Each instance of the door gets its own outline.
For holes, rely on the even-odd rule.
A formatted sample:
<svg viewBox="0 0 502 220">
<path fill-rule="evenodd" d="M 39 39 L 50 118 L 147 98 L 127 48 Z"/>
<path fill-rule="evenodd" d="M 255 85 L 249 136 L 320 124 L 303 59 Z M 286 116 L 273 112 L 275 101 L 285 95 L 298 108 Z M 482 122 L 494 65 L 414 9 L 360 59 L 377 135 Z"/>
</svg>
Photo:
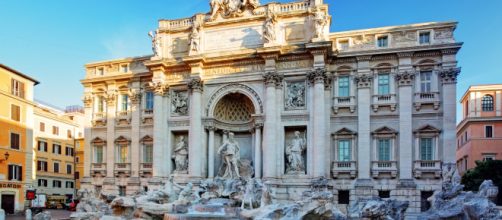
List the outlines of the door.
<svg viewBox="0 0 502 220">
<path fill-rule="evenodd" d="M 2 195 L 1 198 L 1 207 L 5 212 L 7 214 L 14 214 L 15 202 L 15 196 L 13 195 Z"/>
</svg>

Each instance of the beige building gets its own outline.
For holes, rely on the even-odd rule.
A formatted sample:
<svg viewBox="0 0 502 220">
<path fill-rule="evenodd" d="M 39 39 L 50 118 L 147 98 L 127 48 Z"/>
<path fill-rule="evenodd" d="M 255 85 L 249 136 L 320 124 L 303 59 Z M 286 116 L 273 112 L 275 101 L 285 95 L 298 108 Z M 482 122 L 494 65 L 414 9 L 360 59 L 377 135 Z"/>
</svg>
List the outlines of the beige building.
<svg viewBox="0 0 502 220">
<path fill-rule="evenodd" d="M 36 152 L 35 157 L 36 178 L 34 182 L 34 186 L 37 190 L 37 194 L 56 195 L 65 195 L 70 201 L 75 195 L 75 151 L 77 139 L 83 137 L 83 123 L 84 115 L 81 107 L 69 107 L 65 111 L 57 109 L 41 103 L 37 103 L 34 113 L 35 129 L 34 135 L 35 139 L 34 151 Z"/>
<path fill-rule="evenodd" d="M 197 182 L 201 179 L 217 177 L 229 178 L 227 167 L 235 166 L 227 151 L 219 148 L 233 138 L 238 144 L 238 165 L 253 170 L 253 177 L 270 181 L 279 200 L 294 200 L 307 190 L 313 178 L 327 177 L 341 209 L 359 199 L 375 196 L 410 201 L 409 217 L 428 207 L 426 198 L 439 188 L 442 164 L 455 164 L 456 79 L 460 71 L 455 57 L 462 45 L 454 39 L 455 22 L 435 22 L 330 33 L 331 20 L 327 5 L 321 0 L 261 5 L 249 1 L 238 10 L 214 6 L 209 13 L 176 20 L 160 20 L 158 29 L 151 33 L 154 55 L 88 63 L 83 81 L 85 112 L 85 159 L 82 186 L 109 193 L 132 194 L 142 188 L 157 188 L 171 175 L 178 183 Z"/>
</svg>

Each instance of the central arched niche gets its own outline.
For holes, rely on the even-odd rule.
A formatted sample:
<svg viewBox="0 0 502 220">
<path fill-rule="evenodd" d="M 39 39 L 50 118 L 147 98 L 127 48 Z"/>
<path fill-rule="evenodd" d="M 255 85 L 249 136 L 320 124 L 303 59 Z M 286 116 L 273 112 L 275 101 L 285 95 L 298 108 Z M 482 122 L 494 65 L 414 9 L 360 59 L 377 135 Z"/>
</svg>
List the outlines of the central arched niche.
<svg viewBox="0 0 502 220">
<path fill-rule="evenodd" d="M 249 123 L 252 119 L 252 115 L 255 111 L 252 101 L 245 95 L 240 93 L 232 93 L 224 96 L 217 104 L 214 111 L 214 118 L 219 121 L 231 124 L 240 124 Z"/>
</svg>

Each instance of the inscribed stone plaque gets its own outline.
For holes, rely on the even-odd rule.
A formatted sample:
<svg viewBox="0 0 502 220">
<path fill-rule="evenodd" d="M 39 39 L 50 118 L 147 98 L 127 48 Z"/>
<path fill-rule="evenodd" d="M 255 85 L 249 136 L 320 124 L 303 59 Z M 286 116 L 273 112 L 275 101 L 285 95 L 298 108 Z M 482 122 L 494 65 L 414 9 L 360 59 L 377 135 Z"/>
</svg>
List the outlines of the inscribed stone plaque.
<svg viewBox="0 0 502 220">
<path fill-rule="evenodd" d="M 289 25 L 285 27 L 285 32 L 286 36 L 285 37 L 286 41 L 290 42 L 299 41 L 303 41 L 305 38 L 304 24 L 289 24 Z"/>
<path fill-rule="evenodd" d="M 252 27 L 243 27 L 230 29 L 220 30 L 207 30 L 204 39 L 205 51 L 210 51 L 219 50 L 217 51 L 247 48 L 249 49 L 261 47 L 263 44 L 262 35 L 261 37 L 262 30 L 262 26 L 256 26 Z"/>
</svg>

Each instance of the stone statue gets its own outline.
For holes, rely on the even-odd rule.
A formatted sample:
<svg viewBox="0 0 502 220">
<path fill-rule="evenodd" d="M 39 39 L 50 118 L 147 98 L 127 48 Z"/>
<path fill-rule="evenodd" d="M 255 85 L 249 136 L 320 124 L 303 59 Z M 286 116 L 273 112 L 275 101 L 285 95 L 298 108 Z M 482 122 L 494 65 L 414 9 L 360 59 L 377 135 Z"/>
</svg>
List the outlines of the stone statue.
<svg viewBox="0 0 502 220">
<path fill-rule="evenodd" d="M 305 87 L 304 83 L 292 83 L 288 85 L 287 90 L 287 100 L 285 104 L 287 110 L 288 109 L 296 109 L 305 107 Z"/>
<path fill-rule="evenodd" d="M 314 24 L 314 35 L 313 39 L 323 39 L 324 37 L 324 29 L 328 22 L 327 19 L 327 17 L 320 7 L 316 7 L 315 11 L 314 12 L 314 20 L 313 18 Z"/>
<path fill-rule="evenodd" d="M 243 15 L 243 11 L 247 8 L 251 8 L 253 10 L 257 8 L 260 4 L 258 0 L 211 0 L 210 2 L 210 6 L 211 10 L 210 11 L 208 21 L 212 21 L 217 18 L 216 17 L 217 14 L 220 13 L 225 17 L 239 17 Z"/>
<path fill-rule="evenodd" d="M 185 92 L 175 92 L 173 93 L 172 102 L 172 113 L 174 113 L 180 115 L 187 115 L 188 113 L 188 98 Z"/>
<path fill-rule="evenodd" d="M 275 28 L 277 21 L 277 17 L 275 13 L 273 12 L 271 8 L 269 8 L 267 12 L 267 17 L 263 26 L 264 31 L 263 32 L 264 43 L 268 43 L 271 44 L 276 42 L 276 32 Z"/>
<path fill-rule="evenodd" d="M 189 55 L 195 55 L 199 53 L 200 51 L 200 31 L 201 27 L 199 23 L 195 21 L 192 27 L 192 31 L 189 36 Z"/>
<path fill-rule="evenodd" d="M 222 168 L 224 168 L 223 174 L 220 177 L 234 179 L 236 178 L 240 178 L 239 170 L 240 154 L 240 148 L 238 143 L 234 138 L 234 133 L 230 132 L 228 135 L 228 139 L 222 144 L 218 150 L 218 154 L 222 155 L 223 161 Z"/>
<path fill-rule="evenodd" d="M 178 142 L 174 150 L 175 167 L 175 171 L 177 172 L 181 172 L 185 173 L 188 169 L 188 149 L 187 145 L 185 141 L 185 137 L 181 135 L 178 139 Z"/>
<path fill-rule="evenodd" d="M 255 198 L 256 189 L 255 188 L 255 182 L 253 179 L 249 179 L 251 180 L 248 180 L 245 186 L 245 190 L 241 205 L 241 209 L 244 209 L 246 204 L 248 204 L 250 209 L 253 209 L 253 202 Z"/>
<path fill-rule="evenodd" d="M 303 158 L 303 153 L 306 148 L 306 142 L 305 133 L 303 138 L 300 137 L 300 132 L 295 130 L 294 134 L 294 138 L 291 142 L 286 148 L 286 154 L 288 163 L 287 165 L 286 174 L 304 174 L 305 172 L 305 168 Z"/>
<path fill-rule="evenodd" d="M 159 57 L 161 56 L 160 51 L 161 53 L 161 35 L 160 37 L 158 31 L 152 32 L 154 31 L 150 31 L 148 34 L 151 39 L 152 43 L 152 50 L 154 54 L 155 57 Z"/>
</svg>

